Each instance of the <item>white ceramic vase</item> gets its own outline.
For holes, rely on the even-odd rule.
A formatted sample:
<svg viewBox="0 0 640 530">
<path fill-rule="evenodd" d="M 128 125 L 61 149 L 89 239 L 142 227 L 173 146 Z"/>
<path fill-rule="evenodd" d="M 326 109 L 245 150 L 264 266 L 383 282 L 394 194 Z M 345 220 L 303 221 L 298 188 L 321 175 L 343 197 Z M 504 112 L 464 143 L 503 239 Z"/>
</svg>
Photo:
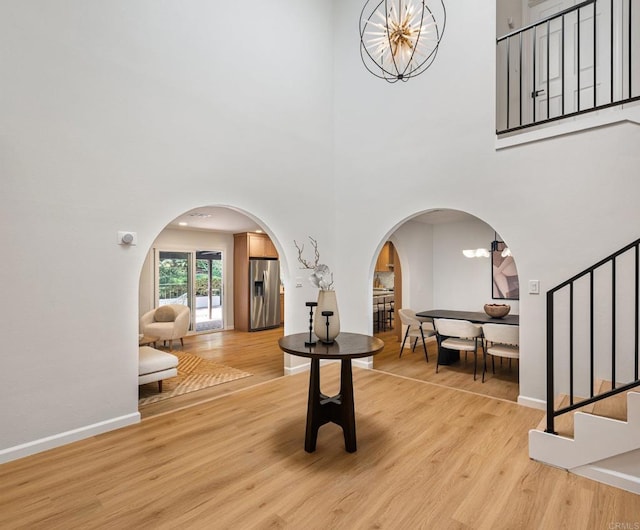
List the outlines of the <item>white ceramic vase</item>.
<svg viewBox="0 0 640 530">
<path fill-rule="evenodd" d="M 314 317 L 314 331 L 319 340 L 324 343 L 332 343 L 340 332 L 340 322 L 336 294 L 334 290 L 320 290 L 318 294 L 318 303 Z M 329 325 L 327 329 L 327 317 L 322 315 L 322 311 L 332 311 L 333 315 L 329 316 Z"/>
</svg>

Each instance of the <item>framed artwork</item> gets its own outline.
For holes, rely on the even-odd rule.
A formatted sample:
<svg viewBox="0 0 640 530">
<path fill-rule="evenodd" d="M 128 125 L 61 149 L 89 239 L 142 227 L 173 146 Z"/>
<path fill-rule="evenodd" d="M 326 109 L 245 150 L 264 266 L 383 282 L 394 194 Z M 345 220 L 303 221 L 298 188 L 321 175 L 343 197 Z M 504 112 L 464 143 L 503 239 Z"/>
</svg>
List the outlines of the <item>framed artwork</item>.
<svg viewBox="0 0 640 530">
<path fill-rule="evenodd" d="M 502 253 L 506 246 L 504 242 L 496 241 L 492 247 L 491 255 L 492 271 L 492 299 L 519 300 L 519 281 L 518 274 L 515 262 L 511 255 L 503 256 Z"/>
</svg>

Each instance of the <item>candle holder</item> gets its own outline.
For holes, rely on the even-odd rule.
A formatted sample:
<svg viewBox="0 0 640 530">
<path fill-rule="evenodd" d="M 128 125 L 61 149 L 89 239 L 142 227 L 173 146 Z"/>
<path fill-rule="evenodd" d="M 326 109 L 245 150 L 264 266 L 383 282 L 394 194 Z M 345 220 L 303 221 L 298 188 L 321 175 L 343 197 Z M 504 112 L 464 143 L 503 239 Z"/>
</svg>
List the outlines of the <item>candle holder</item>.
<svg viewBox="0 0 640 530">
<path fill-rule="evenodd" d="M 326 340 L 320 339 L 324 344 L 331 344 L 335 341 L 333 339 L 329 339 L 329 325 L 330 327 L 329 318 L 335 313 L 332 311 L 322 311 L 322 316 L 326 317 Z"/>
<path fill-rule="evenodd" d="M 311 347 L 316 345 L 316 341 L 313 340 L 313 308 L 317 306 L 317 302 L 306 302 L 305 305 L 310 308 L 309 311 L 309 341 L 306 341 L 305 344 L 306 347 Z"/>
</svg>

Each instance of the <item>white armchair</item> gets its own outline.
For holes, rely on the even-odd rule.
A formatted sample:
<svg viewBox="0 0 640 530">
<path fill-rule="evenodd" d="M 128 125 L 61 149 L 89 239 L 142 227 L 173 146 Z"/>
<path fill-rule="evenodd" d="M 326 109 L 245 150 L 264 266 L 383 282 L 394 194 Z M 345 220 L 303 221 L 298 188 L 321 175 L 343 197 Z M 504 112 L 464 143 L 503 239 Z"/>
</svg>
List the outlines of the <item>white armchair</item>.
<svg viewBox="0 0 640 530">
<path fill-rule="evenodd" d="M 190 323 L 190 310 L 188 306 L 177 304 L 168 304 L 149 311 L 142 316 L 140 320 L 140 333 L 148 336 L 155 337 L 164 342 L 170 341 L 169 347 L 175 339 L 179 339 L 184 347 L 183 338 L 187 333 Z"/>
</svg>

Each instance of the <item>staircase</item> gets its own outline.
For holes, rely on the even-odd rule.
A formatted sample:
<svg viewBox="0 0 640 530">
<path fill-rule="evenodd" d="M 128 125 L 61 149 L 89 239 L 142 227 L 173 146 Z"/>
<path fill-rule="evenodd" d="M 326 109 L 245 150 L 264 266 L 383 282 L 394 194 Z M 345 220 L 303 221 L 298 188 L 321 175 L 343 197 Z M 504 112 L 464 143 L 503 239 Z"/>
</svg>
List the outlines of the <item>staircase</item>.
<svg viewBox="0 0 640 530">
<path fill-rule="evenodd" d="M 565 469 L 573 473 L 635 493 L 640 495 L 640 392 L 629 392 L 610 399 L 619 401 L 614 406 L 610 403 L 605 406 L 607 416 L 599 415 L 606 412 L 595 405 L 591 405 L 592 412 L 579 411 L 563 417 L 563 422 L 558 424 L 558 435 L 544 432 L 544 424 L 529 432 L 529 454 L 532 459 L 557 467 Z M 622 409 L 621 402 L 627 409 L 626 420 L 617 419 L 611 415 L 619 416 Z"/>
<path fill-rule="evenodd" d="M 640 394 L 637 390 L 640 384 L 640 240 L 637 240 L 547 292 L 547 414 L 542 425 L 529 433 L 530 458 L 640 495 Z"/>
</svg>

